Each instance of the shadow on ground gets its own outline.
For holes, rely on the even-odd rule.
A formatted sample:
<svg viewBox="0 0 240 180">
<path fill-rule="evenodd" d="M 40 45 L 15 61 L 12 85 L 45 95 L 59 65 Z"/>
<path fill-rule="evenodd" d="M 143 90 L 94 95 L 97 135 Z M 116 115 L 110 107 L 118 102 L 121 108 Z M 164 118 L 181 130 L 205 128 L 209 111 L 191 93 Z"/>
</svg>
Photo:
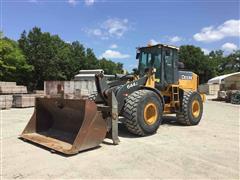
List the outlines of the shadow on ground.
<svg viewBox="0 0 240 180">
<path fill-rule="evenodd" d="M 118 127 L 119 133 L 119 137 L 134 138 L 138 138 L 140 137 L 133 134 L 130 133 L 124 125 L 123 123 L 119 123 Z M 176 117 L 177 116 L 163 116 L 162 124 L 160 125 L 167 126 L 165 125 L 170 126 L 183 126 L 177 122 Z M 124 117 L 122 120 L 124 121 Z"/>
<path fill-rule="evenodd" d="M 119 137 L 130 138 L 142 138 L 138 136 L 130 133 L 124 125 L 123 123 L 119 122 L 118 127 L 118 133 Z M 50 152 L 51 153 L 59 155 L 65 157 L 70 157 L 78 154 L 69 155 L 65 154 L 64 154 L 60 152 L 53 150 L 50 149 L 42 145 L 26 140 L 22 138 L 18 138 L 20 139 L 35 146 L 39 148 L 41 148 Z M 171 126 L 183 126 L 177 122 L 175 116 L 165 116 L 164 115 L 163 120 L 161 125 L 166 126 L 164 125 Z M 101 143 L 109 145 L 113 145 L 112 140 L 108 138 L 107 138 Z M 102 147 L 100 146 L 102 145 L 97 146 L 97 147 L 82 151 L 77 154 L 85 153 Z M 120 119 L 123 121 L 124 121 L 124 118 Z"/>
</svg>

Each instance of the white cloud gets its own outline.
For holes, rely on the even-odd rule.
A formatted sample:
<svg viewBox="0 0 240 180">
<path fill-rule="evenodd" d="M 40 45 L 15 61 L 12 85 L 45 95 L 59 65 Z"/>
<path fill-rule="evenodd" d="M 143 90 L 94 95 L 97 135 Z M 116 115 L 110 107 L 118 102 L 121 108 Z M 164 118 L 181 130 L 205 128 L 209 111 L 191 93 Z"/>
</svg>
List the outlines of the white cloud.
<svg viewBox="0 0 240 180">
<path fill-rule="evenodd" d="M 118 48 L 118 45 L 117 44 L 113 44 L 109 47 L 112 49 L 114 49 Z"/>
<path fill-rule="evenodd" d="M 166 36 L 160 40 L 162 41 L 161 42 L 164 43 L 168 44 L 169 42 L 172 43 L 181 42 L 179 41 L 185 40 L 181 37 L 177 36 Z M 160 44 L 160 42 L 160 41 L 154 39 L 150 39 L 149 43 L 147 44 L 153 45 Z"/>
<path fill-rule="evenodd" d="M 90 6 L 94 4 L 95 2 L 95 0 L 84 0 L 85 4 L 85 5 Z"/>
<path fill-rule="evenodd" d="M 151 39 L 148 44 L 151 45 L 155 45 L 161 43 L 153 39 Z"/>
<path fill-rule="evenodd" d="M 231 52 L 238 49 L 237 45 L 233 43 L 226 43 L 221 46 L 221 47 L 224 51 L 229 52 Z"/>
<path fill-rule="evenodd" d="M 217 27 L 212 26 L 206 27 L 203 28 L 200 33 L 196 33 L 193 37 L 196 41 L 211 42 L 220 40 L 226 37 L 240 37 L 240 20 L 236 20 L 232 19 L 230 20 L 224 22 L 224 23 Z"/>
<path fill-rule="evenodd" d="M 92 33 L 96 36 L 102 36 L 102 31 L 99 29 L 93 29 Z"/>
<path fill-rule="evenodd" d="M 123 54 L 118 51 L 110 50 L 106 50 L 100 57 L 100 58 L 104 58 L 102 57 L 109 59 L 123 59 L 128 58 L 131 56 L 127 54 Z"/>
<path fill-rule="evenodd" d="M 128 19 L 121 19 L 115 18 L 111 18 L 107 20 L 100 26 L 107 31 L 110 36 L 114 36 L 121 37 L 128 29 Z"/>
<path fill-rule="evenodd" d="M 169 37 L 169 41 L 172 43 L 174 43 L 178 42 L 182 40 L 182 38 L 178 36 L 172 36 L 174 37 Z"/>
<path fill-rule="evenodd" d="M 98 28 L 88 29 L 84 31 L 91 35 L 92 35 L 100 37 L 102 39 L 109 39 L 110 37 L 114 37 L 119 38 L 123 36 L 125 32 L 127 32 L 129 29 L 129 24 L 128 19 L 110 18 L 103 22 L 102 22 Z"/>
<path fill-rule="evenodd" d="M 83 29 L 83 31 L 84 31 L 89 35 L 98 37 L 102 39 L 108 39 L 109 37 L 107 35 L 102 29 L 97 28 L 95 29 Z"/>
<path fill-rule="evenodd" d="M 78 2 L 77 0 L 68 0 L 68 3 L 71 5 L 75 6 Z"/>
<path fill-rule="evenodd" d="M 205 48 L 201 48 L 201 50 L 205 53 L 203 54 L 208 55 L 210 52 L 211 51 Z"/>
</svg>

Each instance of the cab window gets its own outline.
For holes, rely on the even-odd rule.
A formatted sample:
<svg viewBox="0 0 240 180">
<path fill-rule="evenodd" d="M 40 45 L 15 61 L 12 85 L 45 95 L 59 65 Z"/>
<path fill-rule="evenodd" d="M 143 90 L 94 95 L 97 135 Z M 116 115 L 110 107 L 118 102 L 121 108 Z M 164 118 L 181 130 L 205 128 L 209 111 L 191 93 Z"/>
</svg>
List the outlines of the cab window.
<svg viewBox="0 0 240 180">
<path fill-rule="evenodd" d="M 164 72 L 165 81 L 168 83 L 173 83 L 174 79 L 174 72 L 173 51 L 172 49 L 165 49 L 164 52 L 164 58 L 165 74 Z"/>
<path fill-rule="evenodd" d="M 140 76 L 144 76 L 145 74 L 145 69 L 148 68 L 152 67 L 156 68 L 156 78 L 159 78 L 160 79 L 161 62 L 161 54 L 157 53 L 153 53 L 141 52 L 140 58 L 139 60 L 139 64 Z"/>
</svg>

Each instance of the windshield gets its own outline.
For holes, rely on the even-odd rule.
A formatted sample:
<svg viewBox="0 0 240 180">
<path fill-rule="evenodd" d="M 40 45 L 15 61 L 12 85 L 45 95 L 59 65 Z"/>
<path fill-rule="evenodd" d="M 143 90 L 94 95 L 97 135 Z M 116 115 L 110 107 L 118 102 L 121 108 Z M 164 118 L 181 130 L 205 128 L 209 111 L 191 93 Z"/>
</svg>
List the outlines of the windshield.
<svg viewBox="0 0 240 180">
<path fill-rule="evenodd" d="M 144 76 L 145 74 L 146 67 L 147 68 L 153 67 L 156 68 L 156 75 L 155 73 L 156 78 L 160 79 L 161 60 L 161 54 L 156 52 L 157 53 L 151 52 L 146 52 L 142 51 L 140 54 L 139 63 L 139 74 L 140 76 Z"/>
</svg>

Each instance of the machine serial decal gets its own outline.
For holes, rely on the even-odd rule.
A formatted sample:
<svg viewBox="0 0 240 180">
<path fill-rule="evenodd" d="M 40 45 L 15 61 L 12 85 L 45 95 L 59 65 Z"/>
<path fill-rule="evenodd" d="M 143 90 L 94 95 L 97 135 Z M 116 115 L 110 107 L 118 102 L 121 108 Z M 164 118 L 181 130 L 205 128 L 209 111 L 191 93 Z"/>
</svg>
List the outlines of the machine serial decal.
<svg viewBox="0 0 240 180">
<path fill-rule="evenodd" d="M 127 85 L 127 89 L 129 89 L 133 87 L 138 85 L 138 83 L 137 82 L 133 82 L 133 83 Z"/>
</svg>

